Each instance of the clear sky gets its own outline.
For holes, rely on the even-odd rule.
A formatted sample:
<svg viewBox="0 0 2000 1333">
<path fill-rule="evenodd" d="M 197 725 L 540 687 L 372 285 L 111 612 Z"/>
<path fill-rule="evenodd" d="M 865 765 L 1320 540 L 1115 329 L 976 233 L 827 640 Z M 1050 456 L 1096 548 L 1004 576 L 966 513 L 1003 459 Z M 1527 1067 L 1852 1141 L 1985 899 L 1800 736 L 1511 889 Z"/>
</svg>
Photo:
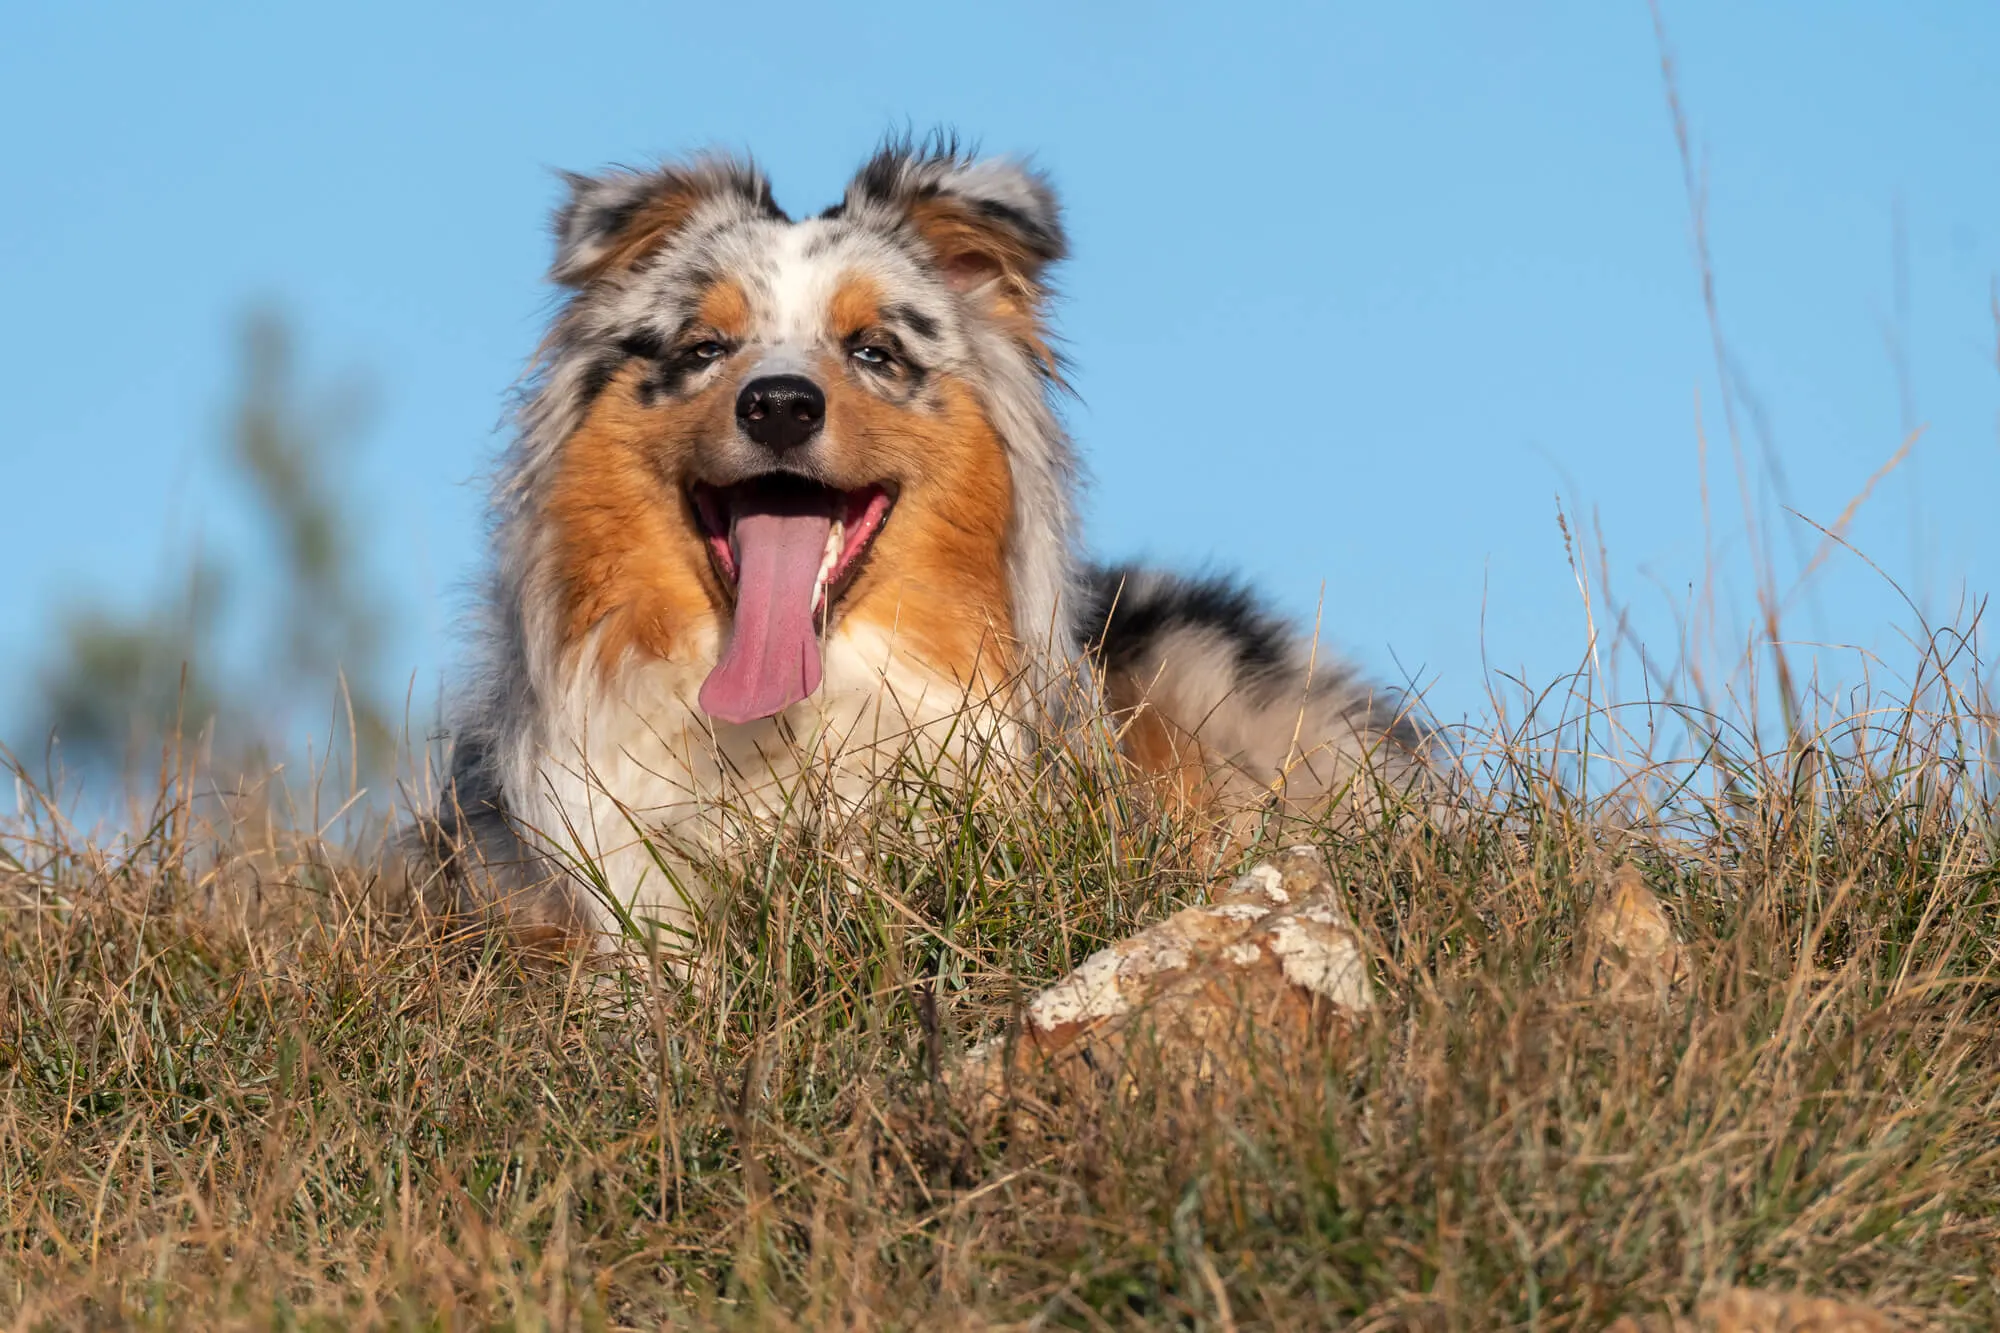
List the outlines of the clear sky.
<svg viewBox="0 0 2000 1333">
<path fill-rule="evenodd" d="M 1101 553 L 1240 569 L 1306 617 L 1322 604 L 1327 637 L 1385 676 L 1418 675 L 1447 716 L 1481 708 L 1483 663 L 1543 681 L 1578 663 L 1585 629 L 1556 521 L 1557 497 L 1602 519 L 1613 583 L 1658 657 L 1674 657 L 1672 608 L 1703 564 L 1698 436 L 1708 433 L 1719 548 L 1740 602 L 1747 587 L 1717 374 L 1652 20 L 1641 0 L 1492 4 L 526 5 L 349 3 L 337 5 L 12 5 L 0 47 L 0 365 L 9 557 L 0 566 L 0 722 L 13 715 L 52 616 L 84 594 L 139 601 L 169 581 L 191 541 L 216 549 L 244 539 L 241 502 L 214 461 L 237 317 L 254 301 L 277 303 L 301 329 L 313 378 L 365 375 L 380 408 L 348 481 L 370 519 L 370 567 L 398 619 L 392 661 L 426 693 L 454 660 L 453 631 L 481 557 L 482 473 L 500 444 L 504 401 L 548 314 L 546 214 L 559 194 L 553 173 L 719 145 L 753 151 L 794 213 L 826 204 L 885 129 L 950 124 L 995 151 L 1033 153 L 1064 192 L 1074 247 L 1060 317 L 1081 398 L 1070 416 L 1093 473 L 1090 540 Z M 1795 508 L 1828 523 L 1915 423 L 1928 431 L 1855 526 L 1855 543 L 1934 609 L 1991 588 L 2000 569 L 2000 375 L 1994 307 L 2000 233 L 2000 7 L 1968 3 L 1662 3 L 1706 194 L 1717 299 L 1753 453 L 1767 437 Z M 1794 627 L 1802 636 L 1886 646 L 1899 602 L 1861 562 L 1841 556 Z M 1817 535 L 1780 513 L 1777 549 L 1810 548 Z"/>
</svg>

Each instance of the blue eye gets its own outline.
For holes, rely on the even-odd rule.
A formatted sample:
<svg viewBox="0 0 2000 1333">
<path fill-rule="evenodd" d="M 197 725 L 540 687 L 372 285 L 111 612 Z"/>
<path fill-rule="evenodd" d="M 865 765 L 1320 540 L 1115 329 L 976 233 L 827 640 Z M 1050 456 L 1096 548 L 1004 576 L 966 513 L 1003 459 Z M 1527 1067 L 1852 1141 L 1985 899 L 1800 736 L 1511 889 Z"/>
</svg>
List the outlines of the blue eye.
<svg viewBox="0 0 2000 1333">
<path fill-rule="evenodd" d="M 710 362 L 717 360 L 726 355 L 728 349 L 720 342 L 710 340 L 694 344 L 688 351 L 688 355 L 697 361 Z"/>
<path fill-rule="evenodd" d="M 892 354 L 886 349 L 877 345 L 862 345 L 854 349 L 851 354 L 854 359 L 872 367 L 886 367 L 893 361 Z"/>
</svg>

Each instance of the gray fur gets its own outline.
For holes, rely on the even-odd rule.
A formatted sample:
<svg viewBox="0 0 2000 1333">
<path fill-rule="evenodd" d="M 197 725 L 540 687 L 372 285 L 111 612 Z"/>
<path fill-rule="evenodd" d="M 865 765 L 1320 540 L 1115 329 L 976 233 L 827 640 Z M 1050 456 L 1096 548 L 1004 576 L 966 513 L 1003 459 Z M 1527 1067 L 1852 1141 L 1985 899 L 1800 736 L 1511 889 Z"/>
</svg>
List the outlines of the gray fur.
<svg viewBox="0 0 2000 1333">
<path fill-rule="evenodd" d="M 1431 743 L 1396 692 L 1372 684 L 1234 581 L 1220 578 L 1191 579 L 1154 570 L 1119 567 L 1089 570 L 1087 595 L 1078 602 L 1078 630 L 1094 657 L 1107 698 L 1125 721 L 1144 709 L 1154 709 L 1199 747 L 1224 792 L 1239 799 L 1268 794 L 1292 809 L 1312 810 L 1333 798 L 1344 798 L 1357 809 L 1374 809 L 1379 787 L 1404 788 L 1424 773 Z"/>
</svg>

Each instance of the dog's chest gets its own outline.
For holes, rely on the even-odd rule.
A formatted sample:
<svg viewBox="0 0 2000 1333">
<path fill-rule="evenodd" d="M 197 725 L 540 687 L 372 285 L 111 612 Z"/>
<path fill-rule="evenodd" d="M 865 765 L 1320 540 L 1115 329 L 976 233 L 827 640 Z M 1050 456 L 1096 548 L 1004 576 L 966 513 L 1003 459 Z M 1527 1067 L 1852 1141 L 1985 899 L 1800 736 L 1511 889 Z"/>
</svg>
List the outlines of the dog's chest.
<svg viewBox="0 0 2000 1333">
<path fill-rule="evenodd" d="M 683 807 L 726 803 L 750 815 L 769 815 L 784 810 L 798 778 L 808 770 L 839 787 L 868 779 L 880 755 L 924 723 L 957 710 L 961 691 L 950 680 L 924 672 L 898 654 L 875 631 L 864 629 L 832 635 L 823 646 L 822 685 L 813 695 L 772 718 L 744 725 L 717 723 L 700 712 L 695 702 L 711 663 L 639 662 L 621 668 L 593 702 L 596 715 L 585 724 L 588 760 L 622 804 L 656 824 L 671 825 L 693 812 Z"/>
<path fill-rule="evenodd" d="M 623 663 L 592 688 L 578 688 L 550 719 L 538 793 L 524 793 L 523 807 L 536 807 L 543 835 L 567 858 L 589 857 L 622 903 L 678 915 L 685 892 L 668 884 L 660 862 L 674 860 L 673 843 L 691 843 L 724 853 L 743 827 L 813 804 L 858 802 L 910 746 L 949 747 L 976 735 L 993 736 L 991 709 L 969 708 L 965 686 L 900 654 L 886 634 L 865 626 L 837 632 L 823 644 L 821 688 L 774 718 L 741 726 L 715 723 L 694 702 L 715 658 L 712 630 L 686 663 L 654 659 Z M 968 716 L 984 718 L 989 725 L 964 725 Z"/>
</svg>

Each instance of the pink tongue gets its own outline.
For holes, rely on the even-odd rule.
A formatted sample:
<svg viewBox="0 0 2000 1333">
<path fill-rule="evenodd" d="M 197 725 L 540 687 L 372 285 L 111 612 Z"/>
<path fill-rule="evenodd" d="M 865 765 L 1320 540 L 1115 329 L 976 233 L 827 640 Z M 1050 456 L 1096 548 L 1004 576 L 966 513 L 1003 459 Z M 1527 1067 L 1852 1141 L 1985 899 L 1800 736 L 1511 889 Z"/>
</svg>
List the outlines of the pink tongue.
<svg viewBox="0 0 2000 1333">
<path fill-rule="evenodd" d="M 734 532 L 739 578 L 733 622 L 719 660 L 699 691 L 699 704 L 708 715 L 725 722 L 742 723 L 770 717 L 811 694 L 821 682 L 821 661 L 813 614 L 815 584 L 833 521 L 830 514 L 807 498 L 768 493 L 744 502 L 735 516 Z"/>
</svg>

